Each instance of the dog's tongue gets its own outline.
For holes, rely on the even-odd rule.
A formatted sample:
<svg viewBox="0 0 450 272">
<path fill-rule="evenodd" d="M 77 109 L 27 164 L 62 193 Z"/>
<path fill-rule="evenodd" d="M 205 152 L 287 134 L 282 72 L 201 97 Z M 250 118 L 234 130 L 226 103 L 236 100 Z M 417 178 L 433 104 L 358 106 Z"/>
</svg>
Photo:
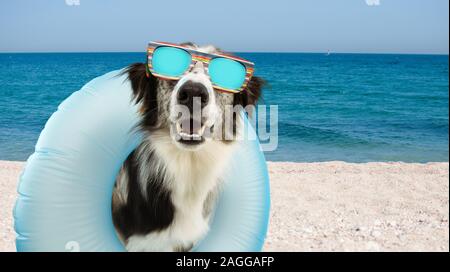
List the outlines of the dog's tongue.
<svg viewBox="0 0 450 272">
<path fill-rule="evenodd" d="M 191 118 L 192 119 L 186 119 L 181 122 L 182 130 L 184 133 L 191 134 L 198 134 L 201 128 L 201 122 L 198 121 Z"/>
</svg>

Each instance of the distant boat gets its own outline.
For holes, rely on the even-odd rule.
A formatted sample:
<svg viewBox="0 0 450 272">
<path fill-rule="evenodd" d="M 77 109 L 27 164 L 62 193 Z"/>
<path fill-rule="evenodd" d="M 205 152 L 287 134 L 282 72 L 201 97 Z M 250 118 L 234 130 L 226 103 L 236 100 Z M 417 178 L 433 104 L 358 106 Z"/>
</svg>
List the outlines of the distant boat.
<svg viewBox="0 0 450 272">
<path fill-rule="evenodd" d="M 331 54 L 331 52 L 329 51 L 327 51 L 326 56 L 332 55 Z"/>
</svg>

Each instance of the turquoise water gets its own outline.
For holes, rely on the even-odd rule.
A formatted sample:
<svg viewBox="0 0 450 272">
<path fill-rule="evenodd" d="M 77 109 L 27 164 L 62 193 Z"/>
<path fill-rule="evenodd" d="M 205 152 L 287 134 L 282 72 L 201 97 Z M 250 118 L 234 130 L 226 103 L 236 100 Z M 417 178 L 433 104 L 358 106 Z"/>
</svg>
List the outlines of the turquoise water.
<svg viewBox="0 0 450 272">
<path fill-rule="evenodd" d="M 279 137 L 277 150 L 265 153 L 268 160 L 285 161 L 319 161 L 342 160 L 351 162 L 388 161 L 423 162 L 449 160 L 449 111 L 448 56 L 407 55 L 319 54 L 243 53 L 239 54 L 255 62 L 258 75 L 264 77 L 270 84 L 264 91 L 264 103 L 279 105 Z M 64 54 L 0 54 L 0 160 L 25 160 L 33 151 L 34 145 L 46 121 L 62 100 L 93 78 L 107 72 L 145 59 L 145 55 L 140 53 L 68 53 Z"/>
</svg>

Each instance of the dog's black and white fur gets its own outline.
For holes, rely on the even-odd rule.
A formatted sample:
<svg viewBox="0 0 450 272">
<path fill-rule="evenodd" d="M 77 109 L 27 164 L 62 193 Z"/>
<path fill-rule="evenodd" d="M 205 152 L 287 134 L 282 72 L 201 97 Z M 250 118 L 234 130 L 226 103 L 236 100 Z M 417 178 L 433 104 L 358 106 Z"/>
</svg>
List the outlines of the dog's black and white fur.
<svg viewBox="0 0 450 272">
<path fill-rule="evenodd" d="M 123 165 L 117 178 L 112 201 L 113 220 L 118 234 L 128 251 L 187 251 L 208 232 L 208 220 L 215 203 L 216 196 L 220 186 L 220 177 L 234 147 L 235 137 L 230 140 L 226 136 L 239 134 L 241 127 L 238 115 L 234 115 L 231 128 L 225 129 L 225 107 L 239 105 L 245 106 L 255 104 L 260 96 L 263 83 L 262 79 L 253 76 L 246 90 L 238 94 L 227 93 L 215 91 L 202 63 L 198 63 L 178 81 L 169 81 L 156 78 L 151 75 L 147 78 L 145 64 L 138 63 L 129 66 L 126 72 L 131 83 L 135 100 L 139 104 L 142 117 L 140 128 L 145 134 L 145 138 L 138 148 L 131 153 Z M 194 96 L 199 98 L 202 115 L 199 121 L 192 118 L 183 121 L 175 109 L 178 105 L 185 105 L 192 110 L 190 103 L 195 103 Z M 208 53 L 218 53 L 221 51 L 213 46 L 199 47 L 190 42 L 183 45 Z M 190 125 L 188 130 L 184 128 L 186 123 Z"/>
</svg>

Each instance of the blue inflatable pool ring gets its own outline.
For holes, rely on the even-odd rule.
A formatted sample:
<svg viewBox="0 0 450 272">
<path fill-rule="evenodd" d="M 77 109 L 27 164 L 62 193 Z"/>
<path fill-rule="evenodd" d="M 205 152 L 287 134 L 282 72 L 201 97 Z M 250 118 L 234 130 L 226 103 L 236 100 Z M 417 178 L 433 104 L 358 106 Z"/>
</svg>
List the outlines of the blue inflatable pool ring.
<svg viewBox="0 0 450 272">
<path fill-rule="evenodd" d="M 34 153 L 29 158 L 20 179 L 18 191 L 19 195 L 14 210 L 15 230 L 17 234 L 16 247 L 18 251 L 125 251 L 114 230 L 111 211 L 111 200 L 115 179 L 122 164 L 130 153 L 140 144 L 142 135 L 134 128 L 139 121 L 138 106 L 131 102 L 132 98 L 131 84 L 120 70 L 108 73 L 93 80 L 74 93 L 62 103 L 48 121 L 37 142 Z M 269 181 L 266 163 L 258 141 L 245 136 L 229 164 L 224 176 L 225 184 L 212 219 L 210 230 L 207 235 L 193 250 L 197 251 L 261 251 L 268 226 L 270 200 L 269 195 Z M 256 133 L 245 117 L 244 122 L 250 134 Z"/>
</svg>

